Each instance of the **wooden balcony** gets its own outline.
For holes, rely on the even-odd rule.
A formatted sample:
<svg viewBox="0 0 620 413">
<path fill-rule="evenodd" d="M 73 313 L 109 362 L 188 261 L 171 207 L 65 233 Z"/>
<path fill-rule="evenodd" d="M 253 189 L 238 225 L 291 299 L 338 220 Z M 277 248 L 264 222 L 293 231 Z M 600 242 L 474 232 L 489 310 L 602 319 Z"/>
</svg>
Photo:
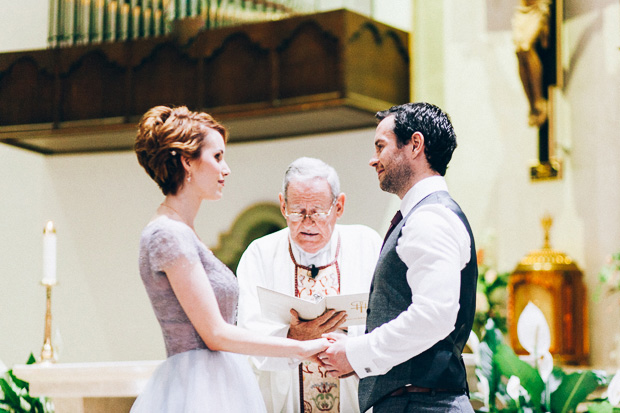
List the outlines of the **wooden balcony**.
<svg viewBox="0 0 620 413">
<path fill-rule="evenodd" d="M 374 112 L 408 101 L 410 87 L 408 37 L 407 33 L 346 10 L 337 10 L 287 19 L 198 32 L 189 42 L 181 43 L 179 35 L 129 41 L 0 54 L 0 141 L 46 154 L 53 154 L 125 150 L 132 148 L 137 123 L 141 115 L 153 105 L 187 105 L 191 110 L 203 110 L 212 114 L 230 129 L 232 142 L 295 136 L 375 126 Z"/>
</svg>

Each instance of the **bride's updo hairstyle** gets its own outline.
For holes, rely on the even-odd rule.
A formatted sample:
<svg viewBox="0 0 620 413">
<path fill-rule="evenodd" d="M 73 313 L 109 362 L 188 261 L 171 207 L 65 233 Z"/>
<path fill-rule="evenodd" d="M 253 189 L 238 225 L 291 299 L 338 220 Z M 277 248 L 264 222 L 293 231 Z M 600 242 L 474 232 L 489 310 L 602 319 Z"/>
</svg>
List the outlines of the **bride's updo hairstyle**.
<svg viewBox="0 0 620 413">
<path fill-rule="evenodd" d="M 174 195 L 183 184 L 186 172 L 181 161 L 181 156 L 191 159 L 196 159 L 200 157 L 205 138 L 211 129 L 220 133 L 226 143 L 228 136 L 227 130 L 207 113 L 190 111 L 187 107 L 183 106 L 178 107 L 156 106 L 145 113 L 140 121 L 134 147 L 139 163 L 153 180 L 158 184 L 164 195 Z"/>
</svg>

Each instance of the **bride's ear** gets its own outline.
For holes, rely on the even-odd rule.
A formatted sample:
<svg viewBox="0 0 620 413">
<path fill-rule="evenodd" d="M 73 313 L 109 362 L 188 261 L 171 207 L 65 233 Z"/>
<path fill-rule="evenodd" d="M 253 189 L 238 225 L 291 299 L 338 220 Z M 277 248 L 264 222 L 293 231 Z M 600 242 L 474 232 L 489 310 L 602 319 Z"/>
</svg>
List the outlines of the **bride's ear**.
<svg viewBox="0 0 620 413">
<path fill-rule="evenodd" d="M 186 173 L 188 173 L 190 172 L 190 168 L 191 160 L 187 157 L 183 155 L 180 156 L 181 161 Z"/>
</svg>

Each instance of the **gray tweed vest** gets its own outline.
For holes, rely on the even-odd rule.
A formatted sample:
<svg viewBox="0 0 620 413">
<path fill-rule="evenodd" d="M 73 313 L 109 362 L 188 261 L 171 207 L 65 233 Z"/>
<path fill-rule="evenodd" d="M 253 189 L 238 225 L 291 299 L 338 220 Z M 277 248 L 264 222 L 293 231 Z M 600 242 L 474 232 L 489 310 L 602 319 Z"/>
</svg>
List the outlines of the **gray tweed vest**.
<svg viewBox="0 0 620 413">
<path fill-rule="evenodd" d="M 468 338 L 472 327 L 475 309 L 475 299 L 478 271 L 473 234 L 466 218 L 459 206 L 444 190 L 430 194 L 416 205 L 412 210 L 394 229 L 386 241 L 380 255 L 374 275 L 369 302 L 367 321 L 367 333 L 381 325 L 394 319 L 410 306 L 412 293 L 406 278 L 407 267 L 401 260 L 396 251 L 397 241 L 401 234 L 402 227 L 412 213 L 422 205 L 440 203 L 456 213 L 467 229 L 471 240 L 471 255 L 470 260 L 461 272 L 460 305 L 454 330 L 444 339 L 422 353 L 394 367 L 384 375 L 366 377 L 360 380 L 358 397 L 361 411 L 364 412 L 395 390 L 406 385 L 439 389 L 467 390 L 466 372 L 461 353 Z"/>
</svg>

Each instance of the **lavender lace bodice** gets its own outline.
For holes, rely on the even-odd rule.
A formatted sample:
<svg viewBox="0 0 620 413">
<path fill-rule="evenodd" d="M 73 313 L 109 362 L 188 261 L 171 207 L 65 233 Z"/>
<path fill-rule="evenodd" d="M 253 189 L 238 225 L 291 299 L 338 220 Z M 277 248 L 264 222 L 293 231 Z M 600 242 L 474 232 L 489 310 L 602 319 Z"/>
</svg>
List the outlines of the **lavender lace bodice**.
<svg viewBox="0 0 620 413">
<path fill-rule="evenodd" d="M 189 226 L 165 216 L 159 216 L 147 225 L 142 232 L 139 258 L 140 274 L 163 334 L 168 357 L 175 354 L 195 349 L 203 349 L 207 347 L 183 310 L 172 289 L 166 274 L 162 269 L 182 256 L 192 263 L 201 262 L 213 288 L 222 316 L 226 322 L 234 324 L 236 320 L 237 305 L 239 292 L 236 278 L 230 269 L 218 259 L 204 245 Z"/>
</svg>

